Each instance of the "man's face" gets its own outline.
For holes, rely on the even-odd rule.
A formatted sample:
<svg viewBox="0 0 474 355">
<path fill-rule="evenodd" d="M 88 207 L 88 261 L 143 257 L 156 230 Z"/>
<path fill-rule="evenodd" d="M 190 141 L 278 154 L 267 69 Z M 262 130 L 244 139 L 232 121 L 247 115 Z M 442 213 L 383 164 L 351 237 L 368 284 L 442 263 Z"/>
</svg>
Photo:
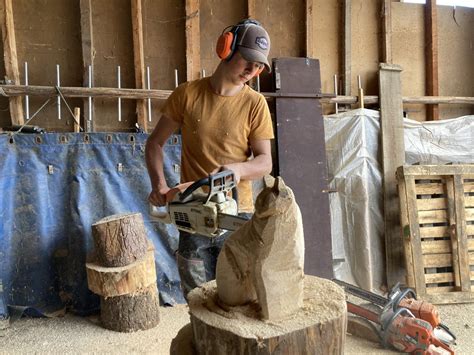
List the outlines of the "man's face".
<svg viewBox="0 0 474 355">
<path fill-rule="evenodd" d="M 250 62 L 244 59 L 238 51 L 232 56 L 232 58 L 227 64 L 228 73 L 231 80 L 235 85 L 240 85 L 250 80 L 257 72 L 259 70 L 263 68 L 264 64 L 257 62 Z"/>
</svg>

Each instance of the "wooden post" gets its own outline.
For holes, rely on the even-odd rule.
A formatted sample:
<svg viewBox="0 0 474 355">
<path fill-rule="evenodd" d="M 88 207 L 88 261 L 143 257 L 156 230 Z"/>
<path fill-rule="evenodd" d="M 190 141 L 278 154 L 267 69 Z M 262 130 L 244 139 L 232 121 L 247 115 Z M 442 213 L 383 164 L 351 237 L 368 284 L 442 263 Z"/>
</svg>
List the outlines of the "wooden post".
<svg viewBox="0 0 474 355">
<path fill-rule="evenodd" d="M 185 0 L 186 18 L 186 61 L 187 81 L 198 79 L 200 76 L 201 63 L 200 62 L 200 15 L 199 17 L 200 0 Z"/>
<path fill-rule="evenodd" d="M 344 0 L 343 19 L 344 30 L 343 33 L 343 70 L 343 83 L 344 95 L 351 95 L 351 0 Z"/>
<path fill-rule="evenodd" d="M 306 0 L 306 57 L 311 58 L 315 58 L 314 41 L 314 30 L 313 21 L 314 19 L 313 14 L 314 4 L 314 0 Z"/>
<path fill-rule="evenodd" d="M 382 7 L 382 14 L 383 20 L 382 18 L 383 39 L 382 43 L 383 53 L 383 63 L 392 63 L 392 41 L 391 18 L 391 4 L 392 0 L 383 0 Z"/>
<path fill-rule="evenodd" d="M 403 263 L 403 247 L 400 230 L 399 205 L 396 180 L 396 169 L 405 163 L 405 156 L 403 122 L 403 114 L 401 90 L 401 67 L 397 65 L 381 63 L 379 69 L 379 85 L 380 121 L 382 140 L 383 181 L 384 193 L 384 209 L 386 258 L 387 282 L 389 287 L 399 281 L 405 283 Z"/>
<path fill-rule="evenodd" d="M 134 62 L 136 88 L 141 89 L 146 89 L 145 80 L 144 46 L 143 35 L 142 8 L 141 0 L 131 0 L 132 21 L 133 31 Z M 136 104 L 137 122 L 142 129 L 146 132 L 148 127 L 146 111 L 146 100 L 137 100 Z"/>
<path fill-rule="evenodd" d="M 73 123 L 74 127 L 74 132 L 78 133 L 79 131 L 80 133 L 80 109 L 79 107 L 75 107 L 74 110 L 74 115 L 75 119 Z"/>
<path fill-rule="evenodd" d="M 438 67 L 438 51 L 437 10 L 436 0 L 427 0 L 425 7 L 425 17 L 426 49 L 425 55 L 426 61 L 426 95 L 431 96 L 439 96 Z M 439 109 L 438 105 L 434 104 L 432 105 L 427 105 L 427 120 L 439 120 Z"/>
<path fill-rule="evenodd" d="M 4 51 L 4 55 L 5 73 L 7 78 L 13 81 L 13 84 L 20 85 L 20 79 L 15 36 L 12 0 L 3 0 L 3 7 L 0 20 L 2 30 L 2 34 Z M 11 120 L 12 125 L 24 125 L 24 113 L 22 105 L 22 97 L 11 97 L 9 100 L 9 104 Z"/>
<path fill-rule="evenodd" d="M 247 0 L 247 14 L 248 18 L 256 19 L 256 0 Z"/>
<path fill-rule="evenodd" d="M 83 86 L 87 88 L 90 84 L 93 88 L 93 75 L 89 76 L 89 65 L 93 70 L 94 66 L 95 53 L 93 36 L 92 15 L 92 9 L 91 0 L 80 0 L 81 22 L 81 37 L 82 47 L 83 69 Z M 91 119 L 94 117 L 94 99 L 85 98 L 84 101 L 83 111 L 84 121 L 84 130 L 88 132 L 94 131 L 95 122 Z M 89 109 L 89 104 L 92 107 Z"/>
</svg>

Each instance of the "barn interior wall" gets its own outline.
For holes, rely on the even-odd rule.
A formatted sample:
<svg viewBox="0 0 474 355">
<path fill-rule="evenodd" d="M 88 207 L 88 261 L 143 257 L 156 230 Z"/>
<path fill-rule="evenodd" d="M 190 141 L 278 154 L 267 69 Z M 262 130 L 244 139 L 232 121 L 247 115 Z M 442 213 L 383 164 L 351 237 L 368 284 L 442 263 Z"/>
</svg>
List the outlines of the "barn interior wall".
<svg viewBox="0 0 474 355">
<path fill-rule="evenodd" d="M 13 6 L 20 78 L 24 84 L 24 62 L 29 62 L 29 85 L 56 85 L 56 64 L 60 65 L 62 86 L 82 86 L 84 78 L 82 59 L 80 1 L 44 0 L 40 1 L 14 0 Z M 142 0 L 142 6 L 145 66 L 150 68 L 152 88 L 168 90 L 175 87 L 174 72 L 177 68 L 180 83 L 186 81 L 186 39 L 185 34 L 186 18 L 185 1 L 163 0 Z M 135 88 L 131 6 L 129 0 L 92 0 L 92 24 L 94 40 L 94 86 L 117 87 L 117 66 L 121 66 L 121 87 Z M 457 6 L 454 15 L 452 7 L 438 6 L 439 60 L 439 90 L 441 96 L 474 96 L 474 69 L 472 65 L 474 29 L 474 10 Z M 382 60 L 381 2 L 377 0 L 351 0 L 351 94 L 356 96 L 359 74 L 365 95 L 378 95 L 378 65 Z M 392 2 L 392 40 L 393 62 L 402 66 L 402 96 L 425 96 L 425 42 L 423 5 Z M 254 1 L 254 15 L 270 33 L 272 40 L 271 57 L 306 56 L 306 1 L 287 0 Z M 321 62 L 322 92 L 334 93 L 334 75 L 342 76 L 343 0 L 313 0 L 311 50 Z M 199 9 L 201 66 L 207 76 L 213 73 L 219 61 L 215 53 L 216 39 L 225 27 L 246 17 L 248 13 L 248 2 L 243 0 L 201 0 Z M 133 129 L 136 121 L 135 101 L 122 99 L 122 117 L 119 123 L 117 99 L 95 99 L 95 129 L 99 131 L 124 131 Z M 62 104 L 62 120 L 58 119 L 57 106 L 54 98 L 48 105 L 31 123 L 54 131 L 72 131 L 72 118 Z M 440 118 L 448 118 L 473 113 L 473 106 L 440 105 Z M 419 120 L 425 120 L 425 105 L 404 105 L 409 117 Z M 8 100 L 2 96 L 0 100 L 0 126 L 10 125 Z M 46 99 L 30 97 L 30 115 L 42 105 Z M 152 104 L 152 127 L 159 118 L 158 110 L 162 102 L 154 100 Z M 67 98 L 71 107 L 85 107 L 83 100 Z M 334 113 L 334 105 L 325 105 L 325 113 Z M 3 57 L 0 61 L 0 75 L 5 76 Z"/>
</svg>

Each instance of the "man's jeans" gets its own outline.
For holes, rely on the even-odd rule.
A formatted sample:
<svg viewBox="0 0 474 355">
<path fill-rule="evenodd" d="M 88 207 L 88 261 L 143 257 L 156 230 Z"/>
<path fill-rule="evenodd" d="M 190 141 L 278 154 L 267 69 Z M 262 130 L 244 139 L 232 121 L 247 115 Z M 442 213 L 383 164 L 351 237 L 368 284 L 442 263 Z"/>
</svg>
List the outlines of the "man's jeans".
<svg viewBox="0 0 474 355">
<path fill-rule="evenodd" d="M 232 233 L 230 231 L 225 233 L 218 237 L 212 238 L 197 234 L 191 234 L 180 230 L 178 251 L 177 256 L 177 260 L 183 293 L 187 301 L 188 292 L 202 284 L 215 279 L 217 259 L 225 241 Z M 249 220 L 253 214 L 247 213 L 242 213 L 238 215 Z"/>
</svg>

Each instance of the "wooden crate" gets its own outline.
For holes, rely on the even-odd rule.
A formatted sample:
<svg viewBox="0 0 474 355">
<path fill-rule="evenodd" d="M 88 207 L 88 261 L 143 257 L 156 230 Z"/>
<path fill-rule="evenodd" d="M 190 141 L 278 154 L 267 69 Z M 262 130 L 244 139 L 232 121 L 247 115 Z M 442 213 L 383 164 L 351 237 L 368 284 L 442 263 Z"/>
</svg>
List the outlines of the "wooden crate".
<svg viewBox="0 0 474 355">
<path fill-rule="evenodd" d="M 402 166 L 397 169 L 398 188 L 400 200 L 400 212 L 408 286 L 414 288 L 420 298 L 436 304 L 474 302 L 474 164 L 466 165 L 434 165 Z"/>
</svg>

